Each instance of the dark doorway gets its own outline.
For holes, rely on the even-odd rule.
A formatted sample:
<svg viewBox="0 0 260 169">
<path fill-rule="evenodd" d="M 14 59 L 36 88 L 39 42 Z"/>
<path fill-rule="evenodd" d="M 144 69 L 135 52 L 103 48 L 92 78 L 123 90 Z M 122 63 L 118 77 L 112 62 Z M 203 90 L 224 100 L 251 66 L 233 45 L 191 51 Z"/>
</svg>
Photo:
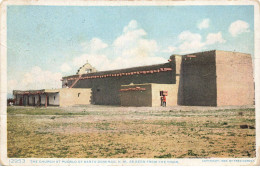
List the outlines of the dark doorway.
<svg viewBox="0 0 260 169">
<path fill-rule="evenodd" d="M 23 99 L 23 106 L 26 106 L 27 102 L 26 96 L 24 96 Z"/>
<path fill-rule="evenodd" d="M 41 103 L 41 96 L 39 94 L 39 104 L 38 104 L 40 107 Z"/>
<path fill-rule="evenodd" d="M 19 103 L 20 106 L 22 106 L 22 98 L 20 98 Z"/>
<path fill-rule="evenodd" d="M 49 106 L 49 96 L 47 96 L 47 106 Z"/>
<path fill-rule="evenodd" d="M 33 106 L 35 106 L 35 97 L 33 97 Z"/>
</svg>

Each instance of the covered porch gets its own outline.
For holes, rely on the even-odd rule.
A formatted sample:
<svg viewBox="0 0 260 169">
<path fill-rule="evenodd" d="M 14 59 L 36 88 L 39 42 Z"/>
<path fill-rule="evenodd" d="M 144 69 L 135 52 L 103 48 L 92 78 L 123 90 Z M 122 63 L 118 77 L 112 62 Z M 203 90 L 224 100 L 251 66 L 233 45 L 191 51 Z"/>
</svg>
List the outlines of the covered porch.
<svg viewBox="0 0 260 169">
<path fill-rule="evenodd" d="M 59 90 L 57 89 L 45 89 L 41 90 L 30 90 L 26 91 L 14 90 L 13 93 L 14 98 L 15 102 L 14 104 L 16 105 L 23 106 L 46 106 L 44 107 L 51 106 L 59 106 Z"/>
</svg>

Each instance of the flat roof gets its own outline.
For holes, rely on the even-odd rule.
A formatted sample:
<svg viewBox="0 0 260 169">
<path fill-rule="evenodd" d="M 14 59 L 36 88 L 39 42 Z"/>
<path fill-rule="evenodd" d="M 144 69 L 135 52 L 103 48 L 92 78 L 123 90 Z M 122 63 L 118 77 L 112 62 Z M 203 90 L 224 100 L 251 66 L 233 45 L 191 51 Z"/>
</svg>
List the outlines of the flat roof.
<svg viewBox="0 0 260 169">
<path fill-rule="evenodd" d="M 42 89 L 38 90 L 13 90 L 13 94 L 35 94 L 50 93 L 58 93 L 59 91 L 59 89 Z"/>
<path fill-rule="evenodd" d="M 60 88 L 58 89 L 48 89 L 32 90 L 13 90 L 13 94 L 36 94 L 51 93 L 58 93 L 62 90 L 90 90 L 90 88 Z"/>
<path fill-rule="evenodd" d="M 218 50 L 210 50 L 208 51 L 204 51 L 191 53 L 180 55 L 183 56 L 197 54 L 205 53 L 214 52 L 220 51 L 223 52 L 235 53 L 239 53 L 243 54 L 252 55 L 248 53 L 245 53 L 237 51 L 232 51 Z M 177 53 L 176 55 L 178 55 Z"/>
</svg>

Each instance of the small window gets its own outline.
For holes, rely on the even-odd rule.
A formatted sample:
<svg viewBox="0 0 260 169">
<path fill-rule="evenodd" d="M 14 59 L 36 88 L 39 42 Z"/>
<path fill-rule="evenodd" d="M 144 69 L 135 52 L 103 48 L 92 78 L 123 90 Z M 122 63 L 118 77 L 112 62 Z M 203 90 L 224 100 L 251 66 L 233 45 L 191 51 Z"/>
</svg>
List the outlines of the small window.
<svg viewBox="0 0 260 169">
<path fill-rule="evenodd" d="M 80 95 L 80 93 L 78 93 L 78 98 Z"/>
<path fill-rule="evenodd" d="M 55 101 L 55 97 L 54 95 L 54 99 Z"/>
<path fill-rule="evenodd" d="M 91 73 L 92 71 L 92 69 L 87 69 L 86 68 L 85 73 Z"/>
</svg>

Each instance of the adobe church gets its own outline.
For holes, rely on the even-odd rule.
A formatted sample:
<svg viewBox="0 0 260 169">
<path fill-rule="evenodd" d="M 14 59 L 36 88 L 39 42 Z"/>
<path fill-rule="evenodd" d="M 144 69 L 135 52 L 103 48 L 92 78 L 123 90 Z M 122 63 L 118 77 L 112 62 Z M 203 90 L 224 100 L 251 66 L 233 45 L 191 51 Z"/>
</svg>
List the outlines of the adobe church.
<svg viewBox="0 0 260 169">
<path fill-rule="evenodd" d="M 116 70 L 104 71 L 98 71 L 88 63 L 84 64 L 75 75 L 62 77 L 62 89 L 25 91 L 14 91 L 15 105 L 22 105 L 47 105 L 65 106 L 94 104 L 99 105 L 143 106 L 161 106 L 161 98 L 160 91 L 167 91 L 167 106 L 185 105 L 188 106 L 215 106 L 238 105 L 254 105 L 254 83 L 252 61 L 251 55 L 237 52 L 231 52 L 216 50 L 208 51 L 183 55 L 172 55 L 169 59 L 167 63 Z"/>
</svg>

